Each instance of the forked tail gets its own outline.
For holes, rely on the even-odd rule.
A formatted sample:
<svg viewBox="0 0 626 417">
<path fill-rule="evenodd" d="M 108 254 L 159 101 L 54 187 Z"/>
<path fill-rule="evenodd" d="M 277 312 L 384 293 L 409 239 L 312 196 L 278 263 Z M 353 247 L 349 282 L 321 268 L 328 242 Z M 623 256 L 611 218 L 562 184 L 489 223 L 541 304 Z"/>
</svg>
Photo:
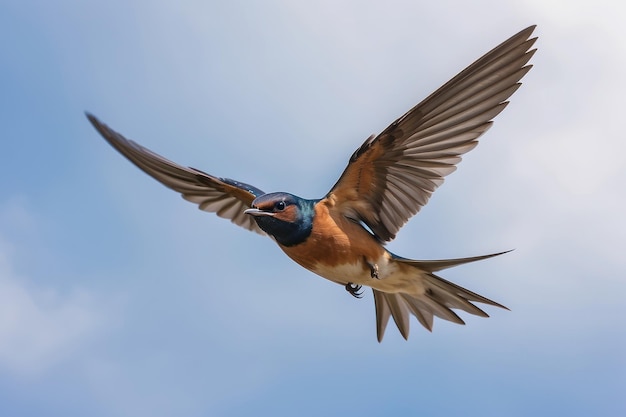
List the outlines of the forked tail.
<svg viewBox="0 0 626 417">
<path fill-rule="evenodd" d="M 508 310 L 508 308 L 500 304 L 437 276 L 434 272 L 460 265 L 497 256 L 510 251 L 487 255 L 465 258 L 427 261 L 413 260 L 395 257 L 396 261 L 412 266 L 420 271 L 420 278 L 425 289 L 424 293 L 418 296 L 411 295 L 404 293 L 389 293 L 373 290 L 376 312 L 376 321 L 378 342 L 382 341 L 389 318 L 392 316 L 402 336 L 407 340 L 409 333 L 409 319 L 411 313 L 425 328 L 432 332 L 433 320 L 434 316 L 459 324 L 466 324 L 452 309 L 459 309 L 481 317 L 490 317 L 485 312 L 471 302 L 478 302 L 503 308 Z"/>
</svg>

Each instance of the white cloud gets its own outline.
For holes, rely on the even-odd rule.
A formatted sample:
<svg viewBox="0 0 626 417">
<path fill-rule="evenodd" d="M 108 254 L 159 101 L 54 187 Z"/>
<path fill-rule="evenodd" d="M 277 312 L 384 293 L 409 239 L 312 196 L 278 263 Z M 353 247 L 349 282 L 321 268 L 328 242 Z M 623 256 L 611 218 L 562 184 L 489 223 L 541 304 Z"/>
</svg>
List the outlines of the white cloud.
<svg viewBox="0 0 626 417">
<path fill-rule="evenodd" d="M 15 247 L 0 235 L 0 368 L 24 376 L 37 375 L 54 365 L 71 357 L 73 353 L 88 341 L 104 324 L 103 316 L 98 310 L 98 301 L 86 290 L 74 289 L 66 293 L 53 288 L 38 285 L 15 271 L 12 259 L 18 254 Z M 12 221 L 13 229 L 28 229 L 29 234 L 35 225 L 31 216 L 14 200 L 0 208 L 0 226 L 7 226 L 8 221 Z"/>
</svg>

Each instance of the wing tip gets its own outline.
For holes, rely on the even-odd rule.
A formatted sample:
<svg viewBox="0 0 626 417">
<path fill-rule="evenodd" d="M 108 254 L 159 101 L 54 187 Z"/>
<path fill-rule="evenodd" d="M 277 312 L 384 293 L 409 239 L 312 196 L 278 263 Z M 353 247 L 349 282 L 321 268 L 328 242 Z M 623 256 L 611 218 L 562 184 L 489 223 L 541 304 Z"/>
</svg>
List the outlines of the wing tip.
<svg viewBox="0 0 626 417">
<path fill-rule="evenodd" d="M 84 113 L 86 117 L 93 126 L 97 128 L 101 123 L 97 118 L 97 117 L 92 114 L 92 113 L 88 111 L 84 111 Z"/>
</svg>

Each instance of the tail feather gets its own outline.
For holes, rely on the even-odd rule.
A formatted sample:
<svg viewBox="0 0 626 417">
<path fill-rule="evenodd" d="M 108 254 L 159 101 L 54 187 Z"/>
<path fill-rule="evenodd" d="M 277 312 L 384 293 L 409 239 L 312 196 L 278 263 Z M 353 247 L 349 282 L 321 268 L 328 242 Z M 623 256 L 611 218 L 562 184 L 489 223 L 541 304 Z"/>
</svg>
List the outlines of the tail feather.
<svg viewBox="0 0 626 417">
<path fill-rule="evenodd" d="M 391 312 L 391 314 L 400 332 L 405 339 L 408 339 L 409 331 L 409 311 L 406 307 L 404 302 L 401 297 L 385 297 L 385 300 L 387 303 Z"/>
<path fill-rule="evenodd" d="M 512 250 L 502 252 L 472 257 L 437 260 L 415 260 L 407 259 L 393 255 L 395 259 L 403 263 L 412 264 L 423 270 L 430 272 L 434 272 L 464 264 L 478 261 L 490 258 L 511 252 Z"/>
<path fill-rule="evenodd" d="M 428 330 L 432 331 L 434 316 L 459 324 L 466 324 L 452 309 L 458 309 L 480 317 L 489 317 L 489 315 L 472 303 L 477 302 L 503 308 L 509 310 L 505 306 L 437 276 L 433 272 L 458 265 L 489 258 L 508 252 L 475 257 L 432 261 L 419 261 L 400 258 L 394 258 L 399 262 L 410 265 L 416 268 L 416 279 L 420 279 L 424 288 L 424 293 L 417 296 L 405 293 L 387 293 L 377 290 L 373 290 L 376 312 L 376 321 L 378 342 L 382 341 L 389 318 L 392 317 L 404 339 L 408 339 L 409 331 L 410 313 Z"/>
<path fill-rule="evenodd" d="M 390 317 L 391 313 L 389 305 L 387 301 L 387 297 L 396 294 L 391 294 L 380 292 L 382 291 L 373 290 L 376 314 L 376 319 L 377 337 L 379 342 L 381 342 Z M 403 331 L 400 329 L 401 333 Z"/>
<path fill-rule="evenodd" d="M 409 308 L 410 311 L 427 330 L 432 331 L 433 322 L 434 316 L 432 312 L 424 308 L 420 309 L 415 301 L 415 299 L 407 294 L 400 294 L 405 300 L 406 304 Z M 382 334 L 380 338 L 382 340 Z"/>
<path fill-rule="evenodd" d="M 448 300 L 453 307 L 461 309 L 469 313 L 485 317 L 489 317 L 487 314 L 471 303 L 471 301 L 490 305 L 509 310 L 506 306 L 487 298 L 433 274 L 429 274 L 426 278 L 426 281 L 434 292 L 438 292 L 440 296 L 444 297 L 445 296 L 459 300 L 459 305 L 456 305 L 452 300 Z M 469 307 L 467 310 L 462 306 Z M 438 291 L 433 288 L 438 287 Z"/>
</svg>

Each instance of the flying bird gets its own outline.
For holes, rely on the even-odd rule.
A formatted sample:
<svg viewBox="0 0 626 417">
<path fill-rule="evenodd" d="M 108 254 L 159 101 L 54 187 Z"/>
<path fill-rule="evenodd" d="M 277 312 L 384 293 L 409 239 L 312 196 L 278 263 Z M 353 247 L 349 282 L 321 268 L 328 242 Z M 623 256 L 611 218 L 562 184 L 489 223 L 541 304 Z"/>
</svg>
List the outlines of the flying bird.
<svg viewBox="0 0 626 417">
<path fill-rule="evenodd" d="M 252 185 L 226 178 L 217 177 L 195 168 L 181 166 L 124 137 L 87 112 L 88 119 L 108 143 L 139 168 L 204 211 L 211 212 L 249 230 L 271 237 L 292 260 L 318 275 L 343 286 L 351 295 L 361 298 L 363 286 L 372 287 L 375 305 L 377 338 L 380 343 L 391 316 L 404 339 L 408 339 L 411 314 L 428 330 L 432 330 L 434 316 L 460 324 L 465 323 L 452 309 L 458 309 L 477 316 L 488 317 L 474 302 L 507 308 L 498 303 L 439 277 L 436 273 L 447 268 L 496 256 L 506 252 L 473 257 L 441 260 L 412 260 L 395 255 L 385 248 L 385 243 L 391 241 L 402 226 L 427 203 L 431 195 L 456 168 L 462 156 L 477 145 L 477 139 L 491 127 L 492 121 L 508 104 L 508 99 L 521 85 L 520 80 L 532 67 L 527 64 L 537 49 L 531 49 L 537 38 L 529 38 L 536 27 L 532 25 L 503 42 L 461 72 L 378 134 L 370 136 L 351 156 L 347 166 L 336 183 L 323 198 L 310 200 L 284 192 L 266 193 Z"/>
</svg>

